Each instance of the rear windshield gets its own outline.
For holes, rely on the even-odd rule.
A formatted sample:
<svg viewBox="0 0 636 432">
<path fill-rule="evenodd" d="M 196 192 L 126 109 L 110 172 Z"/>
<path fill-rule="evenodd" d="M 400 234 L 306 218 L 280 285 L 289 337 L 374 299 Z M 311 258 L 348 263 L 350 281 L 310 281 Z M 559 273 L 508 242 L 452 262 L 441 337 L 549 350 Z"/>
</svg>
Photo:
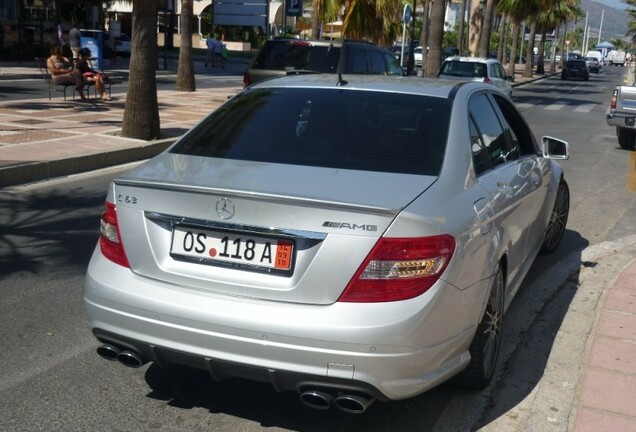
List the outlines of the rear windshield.
<svg viewBox="0 0 636 432">
<path fill-rule="evenodd" d="M 207 117 L 171 149 L 172 153 L 219 158 L 346 169 L 438 176 L 443 160 L 450 118 L 450 102 L 445 99 L 410 95 L 352 90 L 276 88 L 252 90 L 236 97 Z"/>
<path fill-rule="evenodd" d="M 476 77 L 483 78 L 487 77 L 487 66 L 485 63 L 466 61 L 445 61 L 439 73 L 441 74 L 460 77 L 472 78 Z"/>
<path fill-rule="evenodd" d="M 283 70 L 309 70 L 322 73 L 336 73 L 340 54 L 340 47 L 330 46 L 317 46 L 303 41 L 291 42 L 268 42 L 259 53 L 252 67 L 254 69 Z"/>
</svg>

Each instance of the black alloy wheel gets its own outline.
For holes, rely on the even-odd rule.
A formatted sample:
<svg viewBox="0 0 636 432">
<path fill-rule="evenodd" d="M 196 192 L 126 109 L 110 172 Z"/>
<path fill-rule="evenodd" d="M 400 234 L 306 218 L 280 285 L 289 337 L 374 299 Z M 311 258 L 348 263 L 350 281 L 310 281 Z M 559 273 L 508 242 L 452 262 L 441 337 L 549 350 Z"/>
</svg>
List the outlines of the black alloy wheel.
<svg viewBox="0 0 636 432">
<path fill-rule="evenodd" d="M 500 267 L 498 266 L 489 296 L 486 308 L 469 349 L 471 359 L 468 367 L 458 375 L 459 381 L 463 387 L 472 390 L 482 389 L 488 385 L 494 375 L 497 360 L 502 337 L 504 306 L 504 278 Z"/>
<path fill-rule="evenodd" d="M 565 231 L 569 213 L 569 207 L 570 199 L 569 188 L 566 181 L 562 178 L 559 183 L 555 201 L 545 233 L 544 241 L 540 253 L 543 254 L 548 254 L 553 252 L 559 246 Z"/>
</svg>

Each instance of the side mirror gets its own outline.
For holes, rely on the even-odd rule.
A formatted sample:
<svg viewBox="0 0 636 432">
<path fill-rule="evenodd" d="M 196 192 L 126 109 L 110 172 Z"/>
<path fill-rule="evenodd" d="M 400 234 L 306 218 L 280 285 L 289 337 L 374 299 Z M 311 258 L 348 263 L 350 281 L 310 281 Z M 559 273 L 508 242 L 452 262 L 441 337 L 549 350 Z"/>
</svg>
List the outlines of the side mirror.
<svg viewBox="0 0 636 432">
<path fill-rule="evenodd" d="M 510 75 L 507 75 L 506 78 L 508 81 L 512 82 L 516 81 L 515 80 L 514 76 Z"/>
<path fill-rule="evenodd" d="M 552 137 L 548 136 L 544 136 L 542 139 L 542 153 L 545 158 L 561 160 L 565 160 L 569 158 L 569 144 L 565 141 Z"/>
</svg>

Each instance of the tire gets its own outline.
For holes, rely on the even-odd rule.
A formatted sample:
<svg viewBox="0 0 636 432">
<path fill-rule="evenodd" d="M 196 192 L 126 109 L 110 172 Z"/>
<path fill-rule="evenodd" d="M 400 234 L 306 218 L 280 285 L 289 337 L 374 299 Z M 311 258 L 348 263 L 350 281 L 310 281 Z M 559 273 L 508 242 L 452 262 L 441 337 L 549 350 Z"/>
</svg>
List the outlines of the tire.
<svg viewBox="0 0 636 432">
<path fill-rule="evenodd" d="M 621 148 L 628 150 L 632 150 L 636 145 L 636 134 L 634 131 L 624 128 L 618 127 L 617 130 L 618 141 Z"/>
<path fill-rule="evenodd" d="M 482 389 L 488 385 L 494 375 L 501 342 L 503 326 L 504 292 L 504 278 L 500 267 L 498 267 L 493 282 L 485 311 L 469 349 L 471 357 L 468 367 L 458 375 L 458 381 L 460 385 L 469 390 L 477 390 Z"/>
<path fill-rule="evenodd" d="M 540 250 L 540 254 L 548 254 L 554 252 L 559 245 L 565 232 L 566 224 L 568 219 L 570 198 L 569 188 L 567 182 L 563 179 L 561 179 L 558 186 L 554 204 L 547 227 L 545 232 L 543 244 Z"/>
</svg>

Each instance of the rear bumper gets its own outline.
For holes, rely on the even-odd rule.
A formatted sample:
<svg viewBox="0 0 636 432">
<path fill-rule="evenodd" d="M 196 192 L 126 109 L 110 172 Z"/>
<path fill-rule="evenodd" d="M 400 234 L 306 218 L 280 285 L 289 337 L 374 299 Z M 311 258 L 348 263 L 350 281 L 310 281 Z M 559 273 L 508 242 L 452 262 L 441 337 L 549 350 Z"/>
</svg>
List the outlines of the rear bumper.
<svg viewBox="0 0 636 432">
<path fill-rule="evenodd" d="M 609 111 L 606 115 L 606 121 L 607 125 L 630 129 L 636 129 L 636 114 L 627 114 L 616 112 Z"/>
<path fill-rule="evenodd" d="M 382 400 L 401 399 L 417 395 L 439 384 L 462 370 L 470 359 L 468 350 L 488 287 L 490 281 L 462 292 L 441 281 L 423 295 L 410 301 L 372 304 L 337 303 L 325 306 L 290 304 L 229 297 L 174 286 L 137 276 L 129 270 L 108 261 L 95 253 L 86 276 L 84 304 L 91 328 L 100 341 L 133 350 L 157 364 L 180 364 L 207 370 L 216 379 L 232 376 L 270 382 L 277 391 L 298 390 L 311 387 L 357 390 Z M 458 307 L 458 314 L 448 314 L 450 303 Z"/>
</svg>

